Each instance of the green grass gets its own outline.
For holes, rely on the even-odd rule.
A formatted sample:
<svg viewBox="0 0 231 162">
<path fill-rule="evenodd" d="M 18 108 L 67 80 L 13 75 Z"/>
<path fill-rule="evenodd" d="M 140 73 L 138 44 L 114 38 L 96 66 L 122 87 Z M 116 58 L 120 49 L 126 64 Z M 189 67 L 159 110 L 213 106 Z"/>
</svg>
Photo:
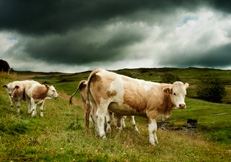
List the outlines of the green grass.
<svg viewBox="0 0 231 162">
<path fill-rule="evenodd" d="M 0 74 L 1 79 L 0 84 L 2 85 L 14 80 L 30 79 L 34 79 L 40 82 L 47 82 L 54 85 L 60 95 L 59 99 L 47 100 L 44 106 L 44 118 L 39 118 L 39 107 L 37 107 L 38 114 L 33 119 L 27 115 L 27 109 L 25 101 L 22 103 L 21 114 L 17 115 L 16 107 L 13 112 L 10 109 L 10 105 L 6 90 L 2 88 L 0 92 L 0 161 L 101 161 L 182 161 L 186 162 L 197 161 L 231 161 L 231 105 L 223 103 L 213 103 L 191 98 L 190 97 L 190 92 L 193 96 L 198 79 L 212 75 L 219 77 L 228 83 L 230 82 L 230 71 L 225 71 L 206 69 L 168 69 L 128 69 L 120 70 L 121 73 L 146 80 L 159 81 L 162 74 L 167 73 L 178 74 L 181 79 L 185 82 L 189 82 L 192 87 L 189 90 L 189 97 L 186 98 L 187 108 L 182 110 L 174 110 L 171 117 L 166 120 L 170 122 L 166 127 L 180 127 L 185 126 L 188 118 L 199 120 L 197 130 L 166 130 L 158 129 L 157 136 L 160 143 L 155 147 L 149 145 L 148 138 L 147 122 L 145 118 L 139 117 L 135 117 L 140 134 L 136 133 L 127 119 L 126 123 L 127 127 L 121 132 L 117 132 L 113 126 L 112 133 L 107 134 L 107 139 L 103 140 L 95 137 L 93 126 L 90 123 L 90 129 L 86 130 L 84 124 L 84 111 L 81 104 L 80 95 L 78 94 L 74 97 L 75 101 L 71 107 L 68 102 L 70 96 L 75 90 L 80 80 L 87 79 L 89 72 L 69 75 L 56 73 L 49 74 L 25 72 L 17 73 L 13 75 Z"/>
</svg>

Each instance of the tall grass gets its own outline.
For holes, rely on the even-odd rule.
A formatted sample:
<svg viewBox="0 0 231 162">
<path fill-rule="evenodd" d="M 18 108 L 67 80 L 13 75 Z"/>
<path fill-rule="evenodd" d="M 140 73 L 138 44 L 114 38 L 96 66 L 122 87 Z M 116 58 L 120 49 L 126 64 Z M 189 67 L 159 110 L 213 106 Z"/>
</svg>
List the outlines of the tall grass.
<svg viewBox="0 0 231 162">
<path fill-rule="evenodd" d="M 15 110 L 11 111 L 8 97 L 3 87 L 0 94 L 0 161 L 97 161 L 183 161 L 187 162 L 196 161 L 231 161 L 231 129 L 230 131 L 231 107 L 227 104 L 217 104 L 190 98 L 186 98 L 187 108 L 183 110 L 177 110 L 173 111 L 172 115 L 168 120 L 170 123 L 165 126 L 168 128 L 181 128 L 186 125 L 186 121 L 190 118 L 198 120 L 198 128 L 193 130 L 187 129 L 169 130 L 158 129 L 157 136 L 160 143 L 155 147 L 150 146 L 148 139 L 147 123 L 145 118 L 139 117 L 135 117 L 140 133 L 136 133 L 131 125 L 127 122 L 127 127 L 120 132 L 117 132 L 113 125 L 112 133 L 107 134 L 107 139 L 103 140 L 95 137 L 94 131 L 92 123 L 87 131 L 84 126 L 84 111 L 81 103 L 79 94 L 76 95 L 74 105 L 70 106 L 68 102 L 69 97 L 74 91 L 77 86 L 79 81 L 87 78 L 87 73 L 65 76 L 51 74 L 51 76 L 33 78 L 31 75 L 8 75 L 0 74 L 1 79 L 0 84 L 2 85 L 10 81 L 24 79 L 30 77 L 30 79 L 35 79 L 41 82 L 49 81 L 49 83 L 54 85 L 61 96 L 55 100 L 46 100 L 44 107 L 44 118 L 38 117 L 39 111 L 37 107 L 38 114 L 34 118 L 28 117 L 27 112 L 26 103 L 23 101 L 22 112 L 19 116 Z M 59 82 L 64 77 L 70 82 Z M 142 74 L 135 72 L 141 78 Z"/>
</svg>

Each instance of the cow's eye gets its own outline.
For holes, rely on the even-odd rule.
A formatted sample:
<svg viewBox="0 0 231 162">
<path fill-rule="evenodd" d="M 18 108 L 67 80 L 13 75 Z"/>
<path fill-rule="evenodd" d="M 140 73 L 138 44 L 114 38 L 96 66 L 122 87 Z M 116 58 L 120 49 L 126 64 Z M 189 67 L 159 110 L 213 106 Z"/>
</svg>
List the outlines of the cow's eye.
<svg viewBox="0 0 231 162">
<path fill-rule="evenodd" d="M 174 93 L 172 94 L 176 96 L 176 93 Z"/>
</svg>

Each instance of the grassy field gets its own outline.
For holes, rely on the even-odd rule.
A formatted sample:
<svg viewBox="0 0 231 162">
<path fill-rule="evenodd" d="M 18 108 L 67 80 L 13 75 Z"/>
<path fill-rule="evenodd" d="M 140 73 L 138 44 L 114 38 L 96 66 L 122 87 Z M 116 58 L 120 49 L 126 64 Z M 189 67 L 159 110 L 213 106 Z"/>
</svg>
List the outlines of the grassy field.
<svg viewBox="0 0 231 162">
<path fill-rule="evenodd" d="M 165 161 L 182 161 L 186 162 L 197 161 L 231 161 L 231 105 L 226 103 L 231 103 L 231 70 L 199 69 L 193 68 L 183 69 L 162 68 L 164 69 L 129 69 L 117 70 L 118 73 L 141 79 L 152 81 L 161 81 L 161 76 L 167 73 L 179 76 L 182 81 L 190 84 L 188 91 L 188 97 L 186 98 L 187 108 L 183 110 L 174 110 L 165 127 L 167 129 L 158 129 L 157 135 L 159 143 L 156 147 L 152 147 L 148 141 L 147 120 L 141 117 L 136 117 L 137 127 L 141 130 L 139 134 L 134 131 L 128 120 L 126 122 L 127 127 L 121 132 L 117 132 L 113 126 L 112 133 L 107 134 L 107 140 L 102 140 L 95 137 L 92 123 L 87 131 L 84 126 L 84 112 L 79 93 L 74 98 L 74 103 L 71 107 L 68 102 L 70 96 L 75 90 L 80 80 L 87 79 L 89 72 L 78 73 L 74 74 L 51 73 L 15 72 L 9 75 L 1 74 L 0 84 L 2 85 L 14 80 L 34 79 L 42 83 L 46 83 L 54 85 L 60 96 L 58 99 L 46 100 L 44 107 L 44 117 L 35 116 L 33 119 L 27 115 L 26 103 L 23 102 L 20 115 L 17 115 L 16 108 L 12 112 L 10 109 L 10 103 L 4 87 L 0 92 L 0 161 L 94 161 L 154 161 L 158 162 Z M 212 103 L 196 99 L 196 87 L 202 78 L 218 78 L 222 80 L 228 92 L 222 103 Z M 198 119 L 198 127 L 195 129 L 184 129 L 187 123 L 187 119 Z M 39 114 L 39 108 L 37 110 Z"/>
</svg>

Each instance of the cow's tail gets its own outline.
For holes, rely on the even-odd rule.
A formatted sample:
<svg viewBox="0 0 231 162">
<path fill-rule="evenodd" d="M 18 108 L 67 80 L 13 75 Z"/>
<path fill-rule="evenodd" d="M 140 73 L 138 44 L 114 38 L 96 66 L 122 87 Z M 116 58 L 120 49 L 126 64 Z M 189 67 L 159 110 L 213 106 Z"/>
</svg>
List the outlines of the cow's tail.
<svg viewBox="0 0 231 162">
<path fill-rule="evenodd" d="M 78 86 L 76 90 L 71 96 L 69 100 L 69 104 L 72 105 L 72 99 L 75 94 L 80 90 L 81 90 L 82 85 L 83 85 L 86 80 L 81 80 L 78 85 Z"/>
<path fill-rule="evenodd" d="M 96 75 L 99 71 L 100 70 L 95 70 L 91 72 L 88 78 L 87 91 L 87 96 L 86 103 L 87 107 L 86 109 L 85 120 L 86 128 L 89 128 L 89 121 L 90 113 L 93 107 L 93 110 L 96 106 L 96 103 L 92 95 L 91 90 L 91 84 Z M 93 122 L 94 124 L 94 121 L 92 118 Z"/>
<path fill-rule="evenodd" d="M 76 91 L 72 94 L 69 100 L 69 104 L 72 105 L 72 99 L 74 95 L 78 92 L 79 88 L 77 87 Z"/>
</svg>

